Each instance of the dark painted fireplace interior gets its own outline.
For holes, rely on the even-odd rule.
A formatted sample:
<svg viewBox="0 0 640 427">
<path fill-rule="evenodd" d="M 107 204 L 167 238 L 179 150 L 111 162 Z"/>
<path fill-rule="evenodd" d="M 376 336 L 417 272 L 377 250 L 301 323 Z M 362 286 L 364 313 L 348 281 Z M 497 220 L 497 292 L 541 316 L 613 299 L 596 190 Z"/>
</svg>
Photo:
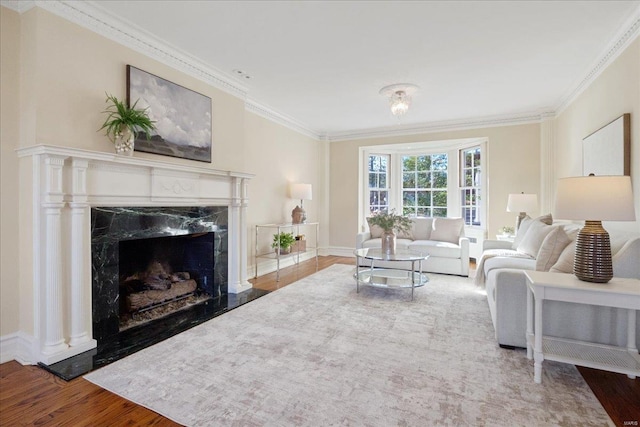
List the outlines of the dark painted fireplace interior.
<svg viewBox="0 0 640 427">
<path fill-rule="evenodd" d="M 108 207 L 110 208 L 92 208 L 92 302 L 93 336 L 98 342 L 119 333 L 120 316 L 122 303 L 121 286 L 122 280 L 138 271 L 144 271 L 153 260 L 168 264 L 173 271 L 189 271 L 197 283 L 197 292 L 206 294 L 214 298 L 220 298 L 227 295 L 227 250 L 228 246 L 227 231 L 228 211 L 226 207 Z"/>
</svg>

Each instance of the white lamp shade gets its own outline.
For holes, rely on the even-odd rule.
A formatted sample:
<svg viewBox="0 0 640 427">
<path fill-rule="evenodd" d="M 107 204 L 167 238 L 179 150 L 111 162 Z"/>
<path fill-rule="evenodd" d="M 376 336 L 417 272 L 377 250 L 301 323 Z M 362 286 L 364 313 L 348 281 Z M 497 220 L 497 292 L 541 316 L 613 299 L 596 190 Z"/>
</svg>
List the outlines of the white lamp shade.
<svg viewBox="0 0 640 427">
<path fill-rule="evenodd" d="M 295 183 L 290 185 L 290 194 L 292 199 L 308 200 L 312 200 L 312 185 L 310 184 L 299 183 Z"/>
<path fill-rule="evenodd" d="M 507 212 L 532 212 L 537 211 L 538 207 L 538 202 L 536 194 L 509 194 L 508 197 Z"/>
<path fill-rule="evenodd" d="M 556 195 L 555 215 L 558 219 L 600 221 L 635 221 L 635 213 L 630 176 L 584 176 L 558 179 Z"/>
</svg>

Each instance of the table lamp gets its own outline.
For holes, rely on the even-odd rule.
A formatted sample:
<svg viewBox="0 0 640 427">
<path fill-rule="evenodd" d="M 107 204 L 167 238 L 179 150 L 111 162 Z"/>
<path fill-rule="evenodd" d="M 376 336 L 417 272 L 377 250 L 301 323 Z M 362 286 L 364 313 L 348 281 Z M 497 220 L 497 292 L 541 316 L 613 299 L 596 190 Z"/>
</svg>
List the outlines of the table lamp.
<svg viewBox="0 0 640 427">
<path fill-rule="evenodd" d="M 300 206 L 295 207 L 292 212 L 292 224 L 301 224 L 305 223 L 307 218 L 306 213 L 303 207 L 303 200 L 312 200 L 312 184 L 295 183 L 291 185 L 290 190 L 290 194 L 291 198 L 296 199 L 300 199 Z"/>
<path fill-rule="evenodd" d="M 516 228 L 515 226 L 516 233 L 519 228 L 522 221 L 525 217 L 527 212 L 537 211 L 538 205 L 537 194 L 526 194 L 523 193 L 519 194 L 508 194 L 507 212 L 519 212 L 519 215 L 516 220 Z"/>
<path fill-rule="evenodd" d="M 585 224 L 577 236 L 574 263 L 574 273 L 578 279 L 589 282 L 602 283 L 607 283 L 613 276 L 611 247 L 609 235 L 602 225 L 602 221 L 635 221 L 635 214 L 631 181 L 630 176 L 591 176 L 562 178 L 557 181 L 555 216 L 560 219 L 577 220 L 585 220 Z"/>
</svg>

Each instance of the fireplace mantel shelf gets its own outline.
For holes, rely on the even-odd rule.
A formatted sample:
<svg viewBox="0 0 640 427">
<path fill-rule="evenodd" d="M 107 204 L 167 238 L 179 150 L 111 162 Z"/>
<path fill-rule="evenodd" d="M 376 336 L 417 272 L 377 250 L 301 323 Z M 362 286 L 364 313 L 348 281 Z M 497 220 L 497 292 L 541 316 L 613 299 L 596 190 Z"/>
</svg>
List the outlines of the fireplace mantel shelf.
<svg viewBox="0 0 640 427">
<path fill-rule="evenodd" d="M 248 203 L 248 182 L 255 175 L 152 159 L 123 156 L 109 153 L 48 145 L 37 145 L 16 150 L 23 169 L 30 171 L 31 186 L 23 190 L 25 212 L 31 212 L 34 235 L 25 253 L 32 253 L 32 299 L 27 303 L 33 306 L 33 331 L 25 331 L 22 360 L 50 364 L 96 347 L 96 343 L 91 334 L 91 249 L 87 244 L 90 240 L 90 208 L 112 206 L 228 206 L 228 293 L 237 293 L 248 290 L 251 286 L 247 279 L 247 244 L 246 215 Z"/>
<path fill-rule="evenodd" d="M 18 157 L 24 157 L 38 155 L 48 155 L 81 159 L 117 164 L 136 166 L 150 168 L 197 173 L 201 174 L 245 178 L 253 178 L 255 174 L 214 169 L 199 166 L 185 165 L 151 159 L 132 157 L 96 151 L 41 144 L 39 145 L 17 149 Z"/>
</svg>

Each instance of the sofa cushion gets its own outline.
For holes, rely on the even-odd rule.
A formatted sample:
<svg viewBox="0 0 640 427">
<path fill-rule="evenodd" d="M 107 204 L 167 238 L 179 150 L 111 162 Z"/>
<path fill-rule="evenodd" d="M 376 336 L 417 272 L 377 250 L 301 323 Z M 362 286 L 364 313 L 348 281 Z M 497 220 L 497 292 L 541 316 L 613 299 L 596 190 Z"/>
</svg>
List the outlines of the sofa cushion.
<svg viewBox="0 0 640 427">
<path fill-rule="evenodd" d="M 371 218 L 367 216 L 367 221 L 372 239 L 379 238 L 381 238 L 382 235 L 384 230 L 380 227 L 371 223 Z"/>
<path fill-rule="evenodd" d="M 409 244 L 409 249 L 421 252 L 425 252 L 431 256 L 443 258 L 452 258 L 459 259 L 461 256 L 461 247 L 457 244 L 446 242 L 442 242 L 430 240 L 416 240 Z"/>
<path fill-rule="evenodd" d="M 485 274 L 485 277 L 488 277 L 489 272 L 494 269 L 510 269 L 535 270 L 535 259 L 524 254 L 519 253 L 519 256 L 500 256 L 488 258 L 484 261 L 483 270 Z"/>
<path fill-rule="evenodd" d="M 458 245 L 464 225 L 464 222 L 462 218 L 445 218 L 438 217 L 434 218 L 430 238 L 429 240 L 453 243 Z"/>
<path fill-rule="evenodd" d="M 573 267 L 575 255 L 575 242 L 571 241 L 565 248 L 560 255 L 558 259 L 554 265 L 549 269 L 550 272 L 565 273 L 569 274 L 573 273 Z"/>
<path fill-rule="evenodd" d="M 412 219 L 412 238 L 415 240 L 429 240 L 431 235 L 432 226 L 433 218 L 429 217 L 416 217 Z"/>
<path fill-rule="evenodd" d="M 382 248 L 382 238 L 376 238 L 364 241 L 362 245 L 363 248 Z M 412 243 L 412 240 L 406 239 L 396 238 L 396 249 L 408 249 L 410 243 Z"/>
<path fill-rule="evenodd" d="M 521 222 L 519 227 L 516 231 L 516 235 L 512 245 L 512 249 L 516 250 L 518 246 L 521 242 L 525 236 L 531 224 L 535 221 L 539 221 L 547 225 L 551 225 L 553 220 L 551 214 L 547 214 L 533 219 L 527 215 Z"/>
<path fill-rule="evenodd" d="M 544 239 L 536 256 L 536 270 L 541 271 L 548 271 L 556 263 L 564 249 L 571 242 L 570 238 L 561 226 L 553 226 L 551 231 Z"/>
<path fill-rule="evenodd" d="M 555 228 L 546 224 L 536 219 L 537 220 L 532 221 L 524 237 L 517 247 L 517 251 L 528 255 L 535 258 L 546 236 Z"/>
</svg>

